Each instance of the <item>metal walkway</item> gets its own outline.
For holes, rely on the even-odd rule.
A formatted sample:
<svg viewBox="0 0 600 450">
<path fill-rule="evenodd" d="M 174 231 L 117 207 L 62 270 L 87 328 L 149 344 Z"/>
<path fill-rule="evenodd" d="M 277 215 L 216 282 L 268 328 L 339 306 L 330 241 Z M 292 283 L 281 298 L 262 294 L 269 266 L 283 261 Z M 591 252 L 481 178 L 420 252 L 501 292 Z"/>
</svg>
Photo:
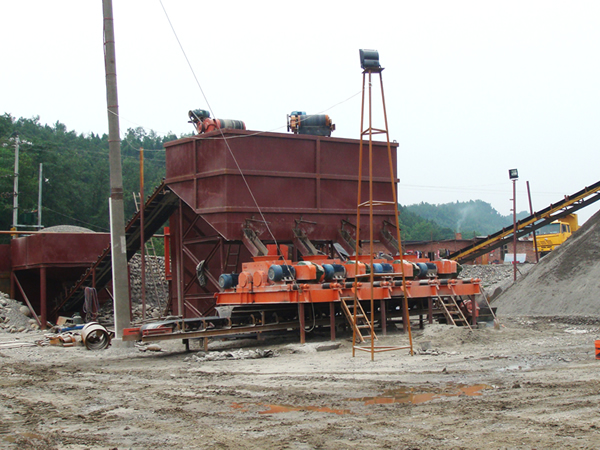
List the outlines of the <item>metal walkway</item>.
<svg viewBox="0 0 600 450">
<path fill-rule="evenodd" d="M 52 314 L 56 314 L 60 311 L 71 311 L 79 309 L 82 305 L 84 300 L 84 292 L 86 287 L 95 287 L 98 291 L 107 286 L 112 279 L 111 248 L 110 244 L 102 253 L 95 262 L 68 291 L 59 296 L 55 302 L 56 306 Z M 162 226 L 179 206 L 179 198 L 163 183 L 148 197 L 144 207 L 144 237 L 145 241 L 149 240 Z M 129 221 L 126 226 L 126 238 L 127 258 L 128 262 L 141 247 L 140 238 L 140 212 L 138 211 Z"/>
<path fill-rule="evenodd" d="M 517 222 L 517 230 L 516 234 L 517 238 L 527 235 L 544 226 L 558 219 L 573 213 L 599 200 L 600 200 L 600 181 L 592 185 L 581 190 L 570 196 L 565 196 L 565 198 L 559 202 L 537 212 Z M 470 261 L 510 242 L 513 238 L 514 227 L 511 225 L 489 236 L 484 240 L 473 244 L 451 254 L 448 258 L 459 262 Z"/>
</svg>

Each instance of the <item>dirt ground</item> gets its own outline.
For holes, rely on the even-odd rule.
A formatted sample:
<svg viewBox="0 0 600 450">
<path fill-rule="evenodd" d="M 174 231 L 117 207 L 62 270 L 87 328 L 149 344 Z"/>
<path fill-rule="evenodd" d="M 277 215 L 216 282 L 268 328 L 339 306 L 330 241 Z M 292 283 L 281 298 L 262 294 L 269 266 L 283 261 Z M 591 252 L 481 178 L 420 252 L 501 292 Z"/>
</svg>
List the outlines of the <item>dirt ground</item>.
<svg viewBox="0 0 600 450">
<path fill-rule="evenodd" d="M 141 351 L 137 348 L 112 348 L 102 351 L 88 351 L 81 347 L 37 347 L 0 349 L 0 448 L 45 449 L 156 449 L 160 448 L 239 449 L 328 449 L 375 448 L 408 449 L 454 448 L 527 449 L 559 448 L 600 449 L 600 360 L 595 360 L 594 341 L 599 338 L 598 319 L 572 318 L 512 318 L 503 320 L 499 330 L 487 325 L 473 331 L 437 324 L 414 330 L 415 356 L 404 350 L 376 354 L 372 362 L 369 353 L 359 352 L 354 358 L 348 338 L 338 338 L 339 348 L 326 350 L 327 338 L 312 337 L 306 345 L 299 345 L 295 336 L 211 343 L 209 355 L 241 348 L 273 350 L 276 356 L 258 359 L 209 360 L 196 350 L 186 353 L 180 341 L 162 342 L 160 352 Z M 0 334 L 0 342 L 33 342 L 43 335 L 39 333 Z M 377 345 L 407 345 L 407 335 L 396 333 L 380 339 Z"/>
</svg>

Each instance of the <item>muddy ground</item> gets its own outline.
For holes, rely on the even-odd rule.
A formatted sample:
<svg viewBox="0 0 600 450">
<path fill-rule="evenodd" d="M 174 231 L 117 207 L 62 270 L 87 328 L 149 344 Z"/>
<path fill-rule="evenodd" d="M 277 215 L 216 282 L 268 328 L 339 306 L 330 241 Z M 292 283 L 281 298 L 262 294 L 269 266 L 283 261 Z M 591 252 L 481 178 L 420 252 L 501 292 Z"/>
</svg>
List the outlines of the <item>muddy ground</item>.
<svg viewBox="0 0 600 450">
<path fill-rule="evenodd" d="M 275 356 L 260 359 L 206 360 L 197 350 L 186 353 L 180 341 L 162 343 L 162 352 L 117 348 L 93 352 L 80 347 L 40 347 L 0 349 L 0 448 L 47 449 L 148 449 L 171 448 L 230 449 L 324 449 L 379 448 L 402 449 L 461 448 L 600 449 L 600 360 L 594 359 L 594 340 L 599 338 L 597 319 L 513 318 L 504 320 L 499 330 L 487 325 L 473 331 L 435 324 L 414 332 L 416 356 L 410 356 L 406 350 L 376 354 L 374 363 L 367 352 L 353 357 L 349 340 L 342 338 L 338 349 L 315 351 L 328 340 L 314 336 L 305 346 L 297 343 L 295 338 L 273 338 L 260 342 L 249 340 L 210 343 L 212 351 L 232 351 L 240 348 L 274 350 Z M 378 345 L 407 345 L 407 336 L 400 333 L 381 338 Z M 34 342 L 42 333 L 20 333 L 18 342 Z M 16 334 L 0 333 L 0 343 L 15 342 Z"/>
</svg>

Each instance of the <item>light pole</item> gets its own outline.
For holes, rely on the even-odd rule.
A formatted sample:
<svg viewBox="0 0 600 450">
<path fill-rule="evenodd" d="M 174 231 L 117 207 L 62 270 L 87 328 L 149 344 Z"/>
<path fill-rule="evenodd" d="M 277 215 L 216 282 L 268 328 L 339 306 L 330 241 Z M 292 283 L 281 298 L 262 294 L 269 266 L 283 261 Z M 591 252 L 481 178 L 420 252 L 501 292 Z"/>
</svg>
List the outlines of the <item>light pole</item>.
<svg viewBox="0 0 600 450">
<path fill-rule="evenodd" d="M 516 214 L 516 182 L 518 179 L 518 169 L 509 169 L 509 177 L 513 184 L 513 220 L 513 264 L 514 282 L 517 278 L 517 265 L 516 267 L 517 259 L 517 237 Z"/>
<path fill-rule="evenodd" d="M 15 141 L 15 157 L 14 174 L 13 207 L 13 218 L 12 231 L 17 231 L 18 227 L 18 210 L 19 176 L 19 142 L 20 144 L 19 136 L 17 132 L 14 133 Z M 16 235 L 12 236 L 16 238 Z"/>
</svg>

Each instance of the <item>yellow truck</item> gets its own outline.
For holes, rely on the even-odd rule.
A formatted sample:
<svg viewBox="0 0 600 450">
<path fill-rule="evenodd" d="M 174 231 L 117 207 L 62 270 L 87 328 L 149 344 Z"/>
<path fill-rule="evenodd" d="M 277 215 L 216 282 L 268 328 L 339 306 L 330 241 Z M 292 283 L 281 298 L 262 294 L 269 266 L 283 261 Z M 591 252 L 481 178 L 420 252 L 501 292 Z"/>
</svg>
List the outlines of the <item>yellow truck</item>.
<svg viewBox="0 0 600 450">
<path fill-rule="evenodd" d="M 562 244 L 579 228 L 577 214 L 570 214 L 560 219 L 556 220 L 549 224 L 535 231 L 535 238 L 540 256 L 544 256 Z"/>
</svg>

